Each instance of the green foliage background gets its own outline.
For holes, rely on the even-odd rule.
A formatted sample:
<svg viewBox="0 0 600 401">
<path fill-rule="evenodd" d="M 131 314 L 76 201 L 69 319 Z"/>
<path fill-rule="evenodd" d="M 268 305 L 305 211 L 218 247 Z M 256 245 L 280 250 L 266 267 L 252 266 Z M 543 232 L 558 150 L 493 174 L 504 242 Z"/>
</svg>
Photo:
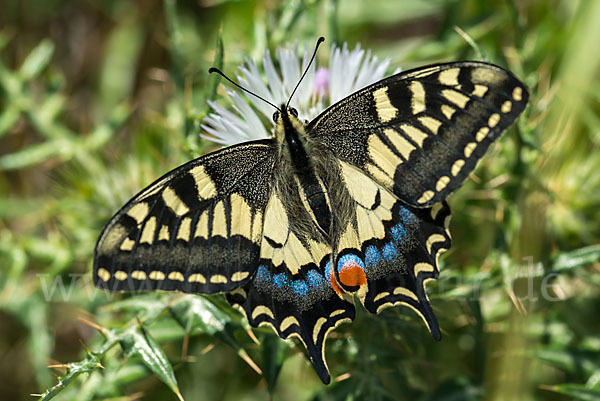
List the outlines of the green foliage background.
<svg viewBox="0 0 600 401">
<path fill-rule="evenodd" d="M 364 2 L 349 0 L 230 1 L 122 0 L 3 0 L 0 4 L 0 378 L 2 399 L 29 400 L 31 393 L 44 393 L 40 399 L 79 400 L 176 400 L 179 393 L 187 400 L 482 400 L 600 400 L 600 80 L 600 0 L 383 0 Z M 484 59 L 508 67 L 528 85 L 532 94 L 528 110 L 491 150 L 465 186 L 452 197 L 454 246 L 443 259 L 441 278 L 428 289 L 445 338 L 436 343 L 411 311 L 399 306 L 374 317 L 360 310 L 354 324 L 341 326 L 328 340 L 327 357 L 335 382 L 327 388 L 321 384 L 297 343 L 280 341 L 269 329 L 250 329 L 238 313 L 227 307 L 221 298 L 155 293 L 135 297 L 105 294 L 89 285 L 94 242 L 106 221 L 133 194 L 169 169 L 216 147 L 200 139 L 200 120 L 208 112 L 206 100 L 222 93 L 207 73 L 208 66 L 223 64 L 229 74 L 247 57 L 259 59 L 265 49 L 296 40 L 312 43 L 323 34 L 329 43 L 360 42 L 380 57 L 392 57 L 392 69 L 460 59 Z"/>
</svg>

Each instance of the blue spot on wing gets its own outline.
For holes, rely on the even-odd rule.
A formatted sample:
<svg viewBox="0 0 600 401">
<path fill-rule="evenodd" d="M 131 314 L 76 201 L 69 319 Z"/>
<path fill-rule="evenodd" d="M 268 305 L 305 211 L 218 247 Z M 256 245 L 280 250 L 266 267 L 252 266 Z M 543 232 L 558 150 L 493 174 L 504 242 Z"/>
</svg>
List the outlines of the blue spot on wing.
<svg viewBox="0 0 600 401">
<path fill-rule="evenodd" d="M 258 268 L 255 281 L 256 281 L 257 285 L 266 285 L 271 282 L 271 274 L 269 270 L 266 266 L 261 264 Z"/>
<path fill-rule="evenodd" d="M 382 248 L 383 258 L 387 261 L 392 261 L 392 260 L 397 258 L 398 256 L 398 251 L 394 243 L 390 242 L 389 242 Z"/>
<path fill-rule="evenodd" d="M 319 274 L 317 270 L 312 269 L 308 271 L 306 279 L 311 288 L 316 289 L 322 288 L 324 286 L 328 286 L 328 282 L 327 281 L 323 275 Z M 328 262 L 328 266 L 330 266 L 330 262 Z M 327 268 L 326 266 L 326 270 L 327 272 Z"/>
<path fill-rule="evenodd" d="M 303 280 L 294 280 L 292 284 L 292 288 L 294 292 L 295 293 L 299 296 L 304 296 L 308 295 L 310 290 L 307 283 Z"/>
<path fill-rule="evenodd" d="M 410 225 L 416 223 L 416 216 L 407 208 L 400 206 L 398 209 L 399 222 L 393 226 L 389 228 L 389 241 L 380 248 L 372 244 L 365 249 L 365 261 L 369 267 L 374 266 L 384 261 L 391 261 L 399 257 L 399 251 L 398 246 L 403 247 L 402 243 L 410 239 L 407 229 Z"/>
<path fill-rule="evenodd" d="M 408 209 L 404 207 L 400 206 L 398 210 L 399 216 L 402 220 L 408 223 L 412 223 L 415 219 L 415 215 Z"/>
<path fill-rule="evenodd" d="M 285 290 L 289 288 L 290 284 L 290 280 L 288 278 L 285 274 L 286 273 L 280 273 L 273 276 L 273 282 L 276 287 L 281 290 Z"/>
<path fill-rule="evenodd" d="M 398 223 L 397 225 L 391 227 L 390 232 L 393 239 L 396 242 L 406 239 L 406 230 L 402 223 Z"/>
<path fill-rule="evenodd" d="M 263 264 L 258 266 L 254 283 L 256 288 L 260 291 L 272 294 L 278 299 L 294 303 L 303 303 L 307 298 L 316 299 L 326 290 L 332 288 L 329 282 L 317 269 L 311 269 L 307 271 L 305 277 L 295 279 L 287 272 L 283 272 L 274 274 L 270 268 Z"/>
<path fill-rule="evenodd" d="M 365 257 L 366 267 L 368 268 L 376 265 L 380 263 L 381 261 L 381 254 L 375 245 L 370 245 L 366 248 L 365 253 Z"/>
<path fill-rule="evenodd" d="M 329 260 L 326 264 L 325 268 L 324 269 L 325 277 L 330 280 L 333 273 L 331 268 L 332 264 L 331 260 Z"/>
</svg>

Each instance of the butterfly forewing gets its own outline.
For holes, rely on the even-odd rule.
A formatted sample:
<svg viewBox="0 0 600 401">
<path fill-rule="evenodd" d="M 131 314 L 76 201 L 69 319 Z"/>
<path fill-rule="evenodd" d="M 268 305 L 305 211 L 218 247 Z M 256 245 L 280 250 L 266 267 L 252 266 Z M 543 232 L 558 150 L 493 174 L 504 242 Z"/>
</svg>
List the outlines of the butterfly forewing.
<svg viewBox="0 0 600 401">
<path fill-rule="evenodd" d="M 308 131 L 316 142 L 330 148 L 341 159 L 362 169 L 408 204 L 419 207 L 427 207 L 443 200 L 463 182 L 490 145 L 516 118 L 525 108 L 529 96 L 522 83 L 506 70 L 490 64 L 478 62 L 456 62 L 425 67 L 401 73 L 383 80 L 349 96 L 327 110 L 309 124 Z"/>
<path fill-rule="evenodd" d="M 268 201 L 272 182 L 272 171 L 276 153 L 271 140 L 234 146 L 190 162 L 167 174 L 136 196 L 113 217 L 104 230 L 97 244 L 94 263 L 94 282 L 100 287 L 115 291 L 126 291 L 157 289 L 209 293 L 227 291 L 242 285 L 251 278 L 257 267 L 260 253 L 263 213 Z"/>
</svg>

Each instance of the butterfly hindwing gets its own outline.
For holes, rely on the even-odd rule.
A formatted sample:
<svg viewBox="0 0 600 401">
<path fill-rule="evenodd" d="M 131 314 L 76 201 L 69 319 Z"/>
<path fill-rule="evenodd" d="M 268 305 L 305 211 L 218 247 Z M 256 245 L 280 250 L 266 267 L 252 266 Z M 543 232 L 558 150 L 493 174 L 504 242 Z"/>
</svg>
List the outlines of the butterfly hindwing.
<svg viewBox="0 0 600 401">
<path fill-rule="evenodd" d="M 255 276 L 243 287 L 228 294 L 227 298 L 230 303 L 243 311 L 252 326 L 269 325 L 283 338 L 296 337 L 300 339 L 307 349 L 310 359 L 323 382 L 328 383 L 330 379 L 324 355 L 325 340 L 328 333 L 343 322 L 354 320 L 355 310 L 353 304 L 343 299 L 334 292 L 331 283 L 331 246 L 325 242 L 317 231 L 304 231 L 298 227 L 310 222 L 310 213 L 293 203 L 300 202 L 299 196 L 285 196 L 276 190 L 272 193 L 264 215 L 263 238 L 259 263 Z"/>
<path fill-rule="evenodd" d="M 285 272 L 285 266 L 275 267 L 262 260 L 252 281 L 241 288 L 227 294 L 227 300 L 243 312 L 252 326 L 256 327 L 264 325 L 269 326 L 282 338 L 298 337 L 304 345 L 311 361 L 323 383 L 329 383 L 330 377 L 325 358 L 325 341 L 329 332 L 342 323 L 352 321 L 355 316 L 354 305 L 339 297 L 332 289 L 323 267 L 315 265 L 308 266 L 297 275 L 292 276 Z"/>
<path fill-rule="evenodd" d="M 114 291 L 150 290 L 154 289 L 209 293 L 228 291 L 242 285 L 252 277 L 258 265 L 263 215 L 271 190 L 272 172 L 276 151 L 269 139 L 231 147 L 194 160 L 170 172 L 137 195 L 116 214 L 106 226 L 96 246 L 93 278 L 97 286 Z"/>
<path fill-rule="evenodd" d="M 403 304 L 413 309 L 425 322 L 434 337 L 439 338 L 439 331 L 436 320 L 426 295 L 424 286 L 428 280 L 438 277 L 438 258 L 450 245 L 450 238 L 447 228 L 450 212 L 446 204 L 438 204 L 432 208 L 415 208 L 405 204 L 381 185 L 353 166 L 344 162 L 340 162 L 342 177 L 348 189 L 354 212 L 336 242 L 334 262 L 336 281 L 344 291 L 356 294 L 368 311 L 376 313 L 389 306 Z"/>
<path fill-rule="evenodd" d="M 364 248 L 365 264 L 368 269 L 368 289 L 362 302 L 366 309 L 372 313 L 378 313 L 389 306 L 404 305 L 413 309 L 426 324 L 433 337 L 439 340 L 440 334 L 437 322 L 425 290 L 425 286 L 427 282 L 438 277 L 439 271 L 438 258 L 450 247 L 451 241 L 447 228 L 450 214 L 449 207 L 444 203 L 436 205 L 432 208 L 415 208 L 397 203 L 394 208 L 394 220 L 390 225 L 386 238 L 382 241 L 375 241 Z"/>
<path fill-rule="evenodd" d="M 456 62 L 425 67 L 400 73 L 360 90 L 332 106 L 309 124 L 308 131 L 315 141 L 330 148 L 341 159 L 362 169 L 408 204 L 419 207 L 428 207 L 443 200 L 463 182 L 490 145 L 517 117 L 525 108 L 528 98 L 527 90 L 511 73 L 497 66 L 480 62 Z"/>
</svg>

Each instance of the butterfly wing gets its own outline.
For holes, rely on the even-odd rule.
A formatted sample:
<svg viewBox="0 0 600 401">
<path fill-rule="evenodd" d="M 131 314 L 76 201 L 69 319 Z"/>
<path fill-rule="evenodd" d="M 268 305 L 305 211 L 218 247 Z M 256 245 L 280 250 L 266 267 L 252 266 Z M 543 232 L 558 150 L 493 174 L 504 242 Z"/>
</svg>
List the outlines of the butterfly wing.
<svg viewBox="0 0 600 401">
<path fill-rule="evenodd" d="M 407 204 L 418 207 L 429 207 L 443 200 L 463 182 L 490 145 L 523 111 L 528 101 L 528 93 L 523 84 L 509 72 L 497 66 L 480 62 L 455 62 L 424 67 L 400 73 L 369 86 L 351 95 L 329 108 L 309 124 L 308 131 L 317 144 L 328 147 L 340 159 L 361 169 Z"/>
<path fill-rule="evenodd" d="M 266 325 L 271 327 L 283 338 L 297 337 L 302 341 L 319 376 L 324 383 L 329 383 L 330 378 L 325 359 L 324 349 L 327 334 L 341 323 L 353 320 L 355 315 L 354 305 L 341 297 L 332 289 L 331 262 L 331 245 L 315 227 L 307 210 L 302 203 L 297 185 L 287 185 L 294 182 L 293 175 L 284 175 L 284 179 L 278 179 L 265 211 L 259 264 L 255 276 L 245 286 L 227 294 L 228 301 L 244 313 L 252 326 Z M 275 172 L 275 175 L 281 177 L 281 173 Z"/>
<path fill-rule="evenodd" d="M 440 203 L 432 208 L 416 208 L 405 204 L 389 191 L 357 168 L 345 162 L 339 161 L 342 178 L 348 191 L 347 198 L 351 205 L 349 209 L 353 211 L 341 229 L 335 245 L 334 272 L 337 281 L 344 291 L 356 294 L 368 311 L 376 313 L 389 306 L 402 304 L 411 308 L 423 319 L 434 338 L 439 339 L 440 335 L 438 326 L 425 292 L 425 283 L 438 277 L 438 257 L 450 247 L 450 237 L 447 227 L 449 221 L 450 211 L 446 203 Z"/>
<path fill-rule="evenodd" d="M 276 159 L 276 147 L 270 139 L 230 147 L 194 160 L 168 173 L 133 198 L 107 224 L 96 245 L 93 278 L 95 285 L 112 291 L 161 290 L 175 290 L 194 293 L 210 293 L 230 291 L 247 283 L 255 272 L 259 261 L 263 216 L 272 188 L 272 172 Z"/>
</svg>

